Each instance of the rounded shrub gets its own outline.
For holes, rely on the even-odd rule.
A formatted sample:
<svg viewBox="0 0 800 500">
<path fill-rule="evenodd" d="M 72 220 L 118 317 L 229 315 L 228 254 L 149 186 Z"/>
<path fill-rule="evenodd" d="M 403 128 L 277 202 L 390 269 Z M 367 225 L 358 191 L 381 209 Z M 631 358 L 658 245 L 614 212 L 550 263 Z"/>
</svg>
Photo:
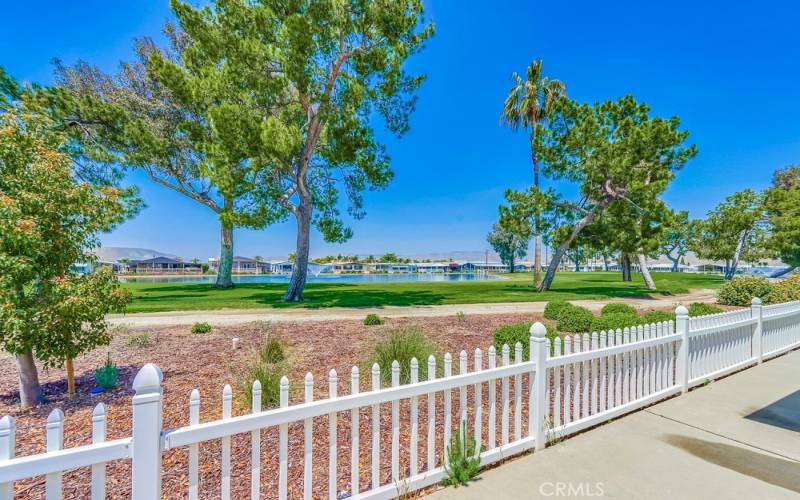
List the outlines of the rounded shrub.
<svg viewBox="0 0 800 500">
<path fill-rule="evenodd" d="M 721 308 L 705 303 L 696 302 L 688 305 L 688 313 L 690 317 L 710 315 L 711 314 L 715 314 L 723 312 Z"/>
<path fill-rule="evenodd" d="M 800 300 L 800 275 L 794 275 L 794 276 L 772 283 L 772 290 L 764 298 L 764 302 L 768 304 L 774 304 L 793 301 Z"/>
<path fill-rule="evenodd" d="M 605 316 L 609 314 L 619 314 L 638 315 L 637 310 L 632 306 L 628 304 L 622 303 L 609 303 L 604 306 L 601 311 L 601 315 Z"/>
<path fill-rule="evenodd" d="M 642 323 L 646 324 L 659 323 L 666 321 L 674 321 L 676 317 L 675 313 L 664 311 L 652 311 L 647 313 L 642 316 Z"/>
<path fill-rule="evenodd" d="M 581 333 L 590 331 L 595 317 L 588 309 L 580 306 L 571 306 L 567 311 L 563 311 L 561 316 L 558 320 L 557 327 L 558 331 L 563 332 Z"/>
<path fill-rule="evenodd" d="M 384 324 L 384 321 L 379 315 L 375 314 L 368 314 L 363 321 L 363 324 L 369 326 L 381 325 Z"/>
<path fill-rule="evenodd" d="M 515 346 L 517 342 L 521 343 L 523 351 L 523 361 L 529 360 L 530 338 L 530 334 L 531 322 L 524 322 L 505 325 L 499 327 L 494 331 L 493 344 L 499 356 L 501 355 L 503 345 L 508 344 L 511 350 L 511 358 L 513 361 Z M 558 336 L 556 329 L 552 327 L 546 327 L 547 331 L 546 336 L 552 340 L 554 338 Z"/>
<path fill-rule="evenodd" d="M 193 324 L 191 330 L 192 334 L 202 334 L 209 333 L 212 329 L 211 325 L 206 322 L 199 322 Z"/>
<path fill-rule="evenodd" d="M 641 318 L 636 314 L 621 312 L 609 313 L 593 319 L 591 327 L 591 331 L 609 331 L 641 324 Z"/>
<path fill-rule="evenodd" d="M 543 315 L 545 319 L 555 320 L 559 320 L 562 312 L 571 308 L 574 307 L 571 303 L 561 300 L 554 300 L 548 302 L 545 307 Z"/>
<path fill-rule="evenodd" d="M 773 286 L 766 277 L 736 277 L 723 285 L 718 291 L 717 296 L 718 302 L 722 304 L 740 306 L 746 306 L 750 304 L 753 297 L 768 298 Z"/>
</svg>

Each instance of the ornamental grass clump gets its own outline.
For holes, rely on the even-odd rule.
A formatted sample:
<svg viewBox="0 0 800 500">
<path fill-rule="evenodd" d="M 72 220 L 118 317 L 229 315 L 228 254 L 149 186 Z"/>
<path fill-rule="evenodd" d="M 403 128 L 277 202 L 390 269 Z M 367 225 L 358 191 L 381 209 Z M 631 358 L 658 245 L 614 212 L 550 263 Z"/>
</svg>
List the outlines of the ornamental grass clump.
<svg viewBox="0 0 800 500">
<path fill-rule="evenodd" d="M 384 320 L 380 316 L 376 314 L 368 314 L 363 321 L 363 324 L 367 326 L 373 326 L 380 325 L 384 324 Z"/>
<path fill-rule="evenodd" d="M 261 396 L 262 408 L 269 408 L 278 406 L 280 399 L 280 379 L 287 371 L 288 348 L 284 340 L 275 336 L 267 336 L 261 344 L 252 350 L 235 373 L 236 383 L 241 400 L 248 408 L 253 405 L 252 390 L 253 382 L 257 380 L 261 385 L 262 392 Z"/>
<path fill-rule="evenodd" d="M 478 473 L 480 469 L 480 449 L 476 454 L 475 439 L 468 437 L 467 432 L 466 425 L 462 423 L 460 428 L 452 438 L 450 443 L 447 447 L 448 462 L 444 465 L 445 471 L 445 476 L 442 481 L 443 485 L 457 487 L 469 483 Z"/>
<path fill-rule="evenodd" d="M 426 336 L 422 330 L 414 326 L 406 326 L 391 330 L 386 337 L 375 344 L 373 357 L 365 368 L 366 372 L 369 373 L 373 364 L 377 363 L 380 368 L 382 383 L 387 384 L 391 383 L 391 374 L 392 364 L 395 360 L 399 363 L 400 371 L 400 383 L 405 384 L 410 382 L 410 365 L 412 358 L 416 358 L 418 362 L 420 380 L 426 380 L 428 371 L 428 359 L 432 354 L 437 360 L 438 372 L 442 368 L 440 352 L 438 345 Z"/>
<path fill-rule="evenodd" d="M 108 355 L 106 362 L 103 366 L 95 370 L 95 381 L 98 387 L 100 387 L 105 390 L 113 389 L 117 386 L 118 378 L 118 368 L 111 360 L 110 355 Z"/>
</svg>

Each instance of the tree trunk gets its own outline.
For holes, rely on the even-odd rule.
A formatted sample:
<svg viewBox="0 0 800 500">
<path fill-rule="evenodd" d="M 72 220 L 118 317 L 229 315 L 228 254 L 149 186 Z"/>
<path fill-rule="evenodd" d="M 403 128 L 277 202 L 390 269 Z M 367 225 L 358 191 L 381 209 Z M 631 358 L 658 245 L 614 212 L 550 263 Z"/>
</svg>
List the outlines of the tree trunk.
<svg viewBox="0 0 800 500">
<path fill-rule="evenodd" d="M 735 275 L 740 259 L 744 247 L 744 243 L 747 237 L 747 231 L 742 231 L 740 234 L 735 251 L 731 264 L 727 270 L 725 275 L 725 279 L 728 280 L 732 279 Z"/>
<path fill-rule="evenodd" d="M 16 355 L 16 361 L 19 379 L 20 398 L 22 407 L 29 407 L 44 402 L 44 396 L 39 382 L 37 369 L 34 360 L 32 352 L 28 352 Z"/>
<path fill-rule="evenodd" d="M 628 282 L 632 281 L 631 272 L 631 260 L 629 254 L 623 252 L 621 259 L 622 274 L 622 278 L 623 282 Z"/>
<path fill-rule="evenodd" d="M 216 281 L 214 287 L 226 289 L 233 287 L 232 276 L 233 254 L 233 225 L 225 222 L 221 222 L 221 228 L 220 233 L 221 237 L 220 254 L 220 258 Z"/>
<path fill-rule="evenodd" d="M 646 285 L 649 290 L 655 290 L 657 289 L 648 267 L 645 254 L 639 253 L 637 256 L 640 269 L 640 273 L 641 272 Z"/>
<path fill-rule="evenodd" d="M 608 257 L 607 255 L 603 255 L 602 258 L 603 258 L 604 270 L 606 272 L 610 271 L 609 270 L 609 266 Z"/>
<path fill-rule="evenodd" d="M 666 256 L 672 263 L 671 273 L 672 272 L 678 272 L 679 270 L 679 266 L 680 256 L 673 258 L 670 254 L 666 254 Z"/>
<path fill-rule="evenodd" d="M 294 264 L 290 281 L 286 294 L 284 296 L 284 301 L 291 301 L 298 302 L 303 300 L 303 293 L 307 275 L 310 246 L 310 229 L 312 206 L 312 201 L 310 197 L 305 198 L 301 197 L 296 213 L 297 226 L 297 234 L 295 258 Z"/>
<path fill-rule="evenodd" d="M 534 286 L 538 287 L 541 282 L 541 257 L 542 239 L 540 230 L 541 224 L 541 218 L 537 212 L 534 218 L 534 267 L 533 272 Z M 540 171 L 539 164 L 535 149 L 535 143 L 534 143 L 537 125 L 535 117 L 532 121 L 531 136 L 531 153 L 533 165 L 534 186 L 538 192 L 539 184 L 539 173 Z"/>
<path fill-rule="evenodd" d="M 580 254 L 576 253 L 574 257 L 574 266 L 575 272 L 580 272 Z"/>
<path fill-rule="evenodd" d="M 537 289 L 540 291 L 546 291 L 550 289 L 556 272 L 564 255 L 580 232 L 595 219 L 595 212 L 589 212 L 581 219 L 574 226 L 569 238 L 561 244 L 553 255 L 548 266 L 546 273 L 542 282 Z M 602 210 L 606 205 L 602 204 L 597 207 Z"/>
<path fill-rule="evenodd" d="M 67 392 L 70 399 L 74 398 L 76 394 L 76 388 L 74 372 L 73 359 L 71 358 L 67 358 L 65 363 L 67 379 L 68 388 Z"/>
</svg>

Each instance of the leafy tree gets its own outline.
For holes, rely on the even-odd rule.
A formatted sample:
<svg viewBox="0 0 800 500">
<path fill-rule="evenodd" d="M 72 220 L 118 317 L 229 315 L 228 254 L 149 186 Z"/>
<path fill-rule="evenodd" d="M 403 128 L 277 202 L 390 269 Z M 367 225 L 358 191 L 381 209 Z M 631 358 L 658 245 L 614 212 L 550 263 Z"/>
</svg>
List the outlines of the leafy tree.
<svg viewBox="0 0 800 500">
<path fill-rule="evenodd" d="M 693 249 L 700 258 L 725 261 L 724 279 L 730 279 L 735 275 L 739 262 L 749 253 L 752 260 L 762 255 L 754 255 L 753 252 L 758 252 L 764 247 L 758 243 L 766 237 L 766 230 L 763 194 L 747 189 L 730 195 L 714 209 L 708 213 L 707 218 L 699 224 L 697 237 L 693 243 Z"/>
<path fill-rule="evenodd" d="M 402 262 L 402 259 L 395 254 L 394 252 L 389 252 L 380 257 L 379 261 L 381 262 L 394 263 L 398 263 Z"/>
<path fill-rule="evenodd" d="M 82 61 L 73 67 L 56 66 L 58 83 L 67 90 L 59 104 L 68 120 L 94 133 L 97 147 L 90 151 L 94 157 L 141 169 L 152 180 L 205 206 L 215 213 L 220 223 L 220 260 L 215 287 L 232 288 L 233 232 L 235 227 L 261 228 L 285 215 L 265 187 L 267 176 L 272 175 L 271 164 L 263 159 L 273 140 L 261 133 L 263 124 L 273 113 L 277 97 L 270 87 L 254 87 L 242 72 L 242 66 L 256 63 L 245 48 L 232 43 L 226 30 L 198 25 L 179 3 L 172 3 L 179 25 L 166 24 L 165 30 L 171 45 L 162 49 L 146 38 L 135 42 L 136 61 L 121 64 L 119 72 L 113 77 Z M 219 2 L 220 16 L 236 23 L 235 9 L 226 11 L 222 5 L 237 2 Z"/>
<path fill-rule="evenodd" d="M 525 80 L 516 73 L 511 74 L 514 83 L 505 100 L 501 119 L 515 130 L 521 128 L 530 129 L 530 136 L 531 158 L 533 165 L 533 187 L 539 190 L 540 184 L 539 179 L 540 171 L 539 158 L 537 154 L 538 127 L 545 124 L 552 116 L 555 102 L 566 95 L 566 87 L 564 83 L 558 80 L 549 78 L 543 75 L 543 63 L 542 59 L 536 59 L 527 67 Z M 533 274 L 535 287 L 540 284 L 542 239 L 541 214 L 537 213 L 534 218 L 534 269 Z"/>
<path fill-rule="evenodd" d="M 529 232 L 515 230 L 515 226 L 504 224 L 502 221 L 495 224 L 492 230 L 487 236 L 487 240 L 493 248 L 499 255 L 502 263 L 506 265 L 512 274 L 515 270 L 515 264 L 517 259 L 521 259 L 527 255 L 527 249 L 530 238 Z"/>
<path fill-rule="evenodd" d="M 678 272 L 680 263 L 683 258 L 688 252 L 697 227 L 697 223 L 689 219 L 688 211 L 679 211 L 681 212 L 670 211 L 666 220 L 665 228 L 662 236 L 659 248 L 659 253 L 667 257 L 672 263 L 672 272 Z"/>
<path fill-rule="evenodd" d="M 236 0 L 218 0 L 214 8 L 194 8 L 184 3 L 173 1 L 176 14 L 184 25 L 191 21 L 199 33 L 222 33 L 228 41 L 224 46 L 208 48 L 226 62 L 240 49 L 246 56 L 236 68 L 235 81 L 246 82 L 249 89 L 264 89 L 264 94 L 281 98 L 280 106 L 259 126 L 260 137 L 270 146 L 262 159 L 277 169 L 265 187 L 297 221 L 296 262 L 284 300 L 302 301 L 308 266 L 311 227 L 315 226 L 327 241 L 339 242 L 347 240 L 353 234 L 340 217 L 340 191 L 346 195 L 350 215 L 359 219 L 364 215 L 362 191 L 386 187 L 392 176 L 389 158 L 373 132 L 376 115 L 382 117 L 389 131 L 401 135 L 409 129 L 408 118 L 416 103 L 413 95 L 424 78 L 408 74 L 403 65 L 409 56 L 418 51 L 434 29 L 424 21 L 422 0 L 334 2 L 259 0 L 247 3 Z"/>
<path fill-rule="evenodd" d="M 599 216 L 616 205 L 626 204 L 646 210 L 653 207 L 676 173 L 696 152 L 696 147 L 683 145 L 689 133 L 678 129 L 680 121 L 677 117 L 666 119 L 650 116 L 650 108 L 645 104 L 636 102 L 633 97 L 627 96 L 615 101 L 608 101 L 592 105 L 580 104 L 568 99 L 559 99 L 554 106 L 557 114 L 543 131 L 540 152 L 546 165 L 545 172 L 556 178 L 572 181 L 579 185 L 580 200 L 574 204 L 555 200 L 550 209 L 557 212 L 572 212 L 576 222 L 569 227 L 559 228 L 561 238 L 539 290 L 548 290 L 563 256 L 583 230 Z"/>
<path fill-rule="evenodd" d="M 23 103 L 6 100 L 0 113 L 0 342 L 4 349 L 16 357 L 22 406 L 29 406 L 44 400 L 34 359 L 43 360 L 47 366 L 66 361 L 68 373 L 72 371 L 71 360 L 78 354 L 108 341 L 103 318 L 106 312 L 124 305 L 126 297 L 110 273 L 91 274 L 83 277 L 71 275 L 69 269 L 74 262 L 93 260 L 88 251 L 98 246 L 97 233 L 110 229 L 126 217 L 125 192 L 110 186 L 99 187 L 75 179 L 72 160 L 65 150 L 69 142 L 54 121 L 29 111 Z M 69 385 L 74 392 L 74 381 Z"/>
<path fill-rule="evenodd" d="M 786 274 L 800 265 L 800 166 L 793 165 L 776 171 L 773 177 L 772 187 L 768 188 L 765 192 L 764 204 L 767 218 L 770 228 L 770 236 L 768 240 L 768 246 L 778 254 L 781 260 L 789 266 L 780 274 Z"/>
</svg>

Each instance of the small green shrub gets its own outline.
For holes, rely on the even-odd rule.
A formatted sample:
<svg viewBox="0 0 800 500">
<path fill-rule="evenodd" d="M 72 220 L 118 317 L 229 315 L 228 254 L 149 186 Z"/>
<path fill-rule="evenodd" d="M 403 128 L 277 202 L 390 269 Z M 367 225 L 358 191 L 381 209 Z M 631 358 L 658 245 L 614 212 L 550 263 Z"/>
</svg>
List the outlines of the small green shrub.
<svg viewBox="0 0 800 500">
<path fill-rule="evenodd" d="M 642 316 L 642 320 L 644 324 L 661 323 L 665 321 L 674 321 L 676 317 L 674 313 L 669 312 L 665 311 L 651 311 Z"/>
<path fill-rule="evenodd" d="M 594 317 L 591 326 L 591 331 L 597 331 L 595 332 L 615 330 L 618 328 L 622 328 L 639 325 L 642 321 L 640 317 L 636 314 L 634 314 L 620 312 L 604 314 L 599 317 Z"/>
<path fill-rule="evenodd" d="M 758 297 L 763 299 L 768 297 L 773 288 L 773 286 L 766 277 L 735 277 L 720 288 L 717 293 L 717 299 L 720 304 L 743 306 L 749 306 L 753 297 Z"/>
<path fill-rule="evenodd" d="M 368 374 L 373 363 L 377 363 L 381 371 L 381 379 L 384 384 L 389 384 L 391 380 L 391 370 L 393 361 L 398 361 L 400 368 L 400 384 L 407 384 L 410 380 L 410 363 L 412 358 L 417 358 L 419 369 L 419 380 L 427 380 L 427 361 L 430 354 L 440 359 L 438 346 L 423 333 L 418 327 L 407 326 L 391 330 L 386 337 L 375 344 L 373 357 L 365 368 Z M 437 363 L 437 367 L 442 368 L 441 359 Z"/>
<path fill-rule="evenodd" d="M 257 380 L 260 382 L 262 390 L 262 408 L 269 408 L 278 406 L 280 399 L 280 379 L 287 371 L 286 361 L 287 357 L 287 347 L 285 342 L 280 338 L 268 336 L 262 344 L 255 348 L 239 367 L 235 374 L 238 393 L 241 397 L 242 401 L 248 408 L 252 407 L 252 383 Z"/>
<path fill-rule="evenodd" d="M 595 317 L 588 309 L 580 306 L 570 306 L 568 310 L 564 310 L 558 320 L 557 327 L 558 331 L 563 332 L 581 333 L 590 331 Z"/>
<path fill-rule="evenodd" d="M 363 324 L 369 326 L 381 325 L 384 324 L 384 321 L 379 315 L 375 314 L 368 314 L 363 321 Z"/>
<path fill-rule="evenodd" d="M 445 465 L 445 476 L 442 481 L 443 485 L 457 487 L 461 485 L 465 485 L 473 479 L 478 473 L 480 469 L 480 449 L 476 454 L 475 439 L 468 437 L 465 423 L 461 424 L 460 428 L 452 438 L 450 443 L 447 448 L 448 461 Z"/>
<path fill-rule="evenodd" d="M 767 304 L 774 304 L 793 301 L 800 300 L 800 275 L 794 275 L 792 277 L 780 280 L 772 283 L 772 289 L 764 298 L 764 302 Z"/>
<path fill-rule="evenodd" d="M 129 336 L 126 341 L 126 345 L 130 347 L 143 348 L 150 347 L 152 344 L 152 342 L 149 334 L 145 333 L 140 333 Z"/>
<path fill-rule="evenodd" d="M 210 324 L 206 322 L 199 322 L 192 325 L 191 332 L 194 334 L 203 334 L 211 332 L 212 328 Z"/>
<path fill-rule="evenodd" d="M 562 312 L 569 309 L 574 306 L 570 303 L 562 300 L 554 300 L 547 303 L 545 307 L 543 315 L 545 319 L 555 320 L 556 321 L 560 319 Z"/>
<path fill-rule="evenodd" d="M 688 313 L 690 317 L 701 316 L 720 313 L 724 311 L 721 308 L 708 304 L 696 302 L 689 305 L 688 309 Z"/>
<path fill-rule="evenodd" d="M 117 386 L 118 376 L 118 368 L 111 360 L 109 355 L 105 364 L 101 367 L 95 370 L 95 379 L 97 386 L 98 386 L 106 390 L 111 389 Z"/>
<path fill-rule="evenodd" d="M 502 346 L 505 344 L 509 345 L 511 352 L 511 359 L 514 360 L 514 350 L 517 342 L 521 342 L 523 353 L 523 360 L 528 362 L 530 351 L 530 334 L 531 322 L 517 323 L 504 325 L 497 328 L 494 333 L 493 344 L 499 356 L 502 351 Z M 548 326 L 546 336 L 552 340 L 558 336 L 556 329 Z"/>
<path fill-rule="evenodd" d="M 619 314 L 638 315 L 637 310 L 632 306 L 628 304 L 622 303 L 609 303 L 604 306 L 601 311 L 601 315 L 605 316 L 609 314 Z"/>
<path fill-rule="evenodd" d="M 464 323 L 466 320 L 466 314 L 462 311 L 458 311 L 456 314 L 456 316 L 458 320 L 459 323 Z"/>
</svg>

